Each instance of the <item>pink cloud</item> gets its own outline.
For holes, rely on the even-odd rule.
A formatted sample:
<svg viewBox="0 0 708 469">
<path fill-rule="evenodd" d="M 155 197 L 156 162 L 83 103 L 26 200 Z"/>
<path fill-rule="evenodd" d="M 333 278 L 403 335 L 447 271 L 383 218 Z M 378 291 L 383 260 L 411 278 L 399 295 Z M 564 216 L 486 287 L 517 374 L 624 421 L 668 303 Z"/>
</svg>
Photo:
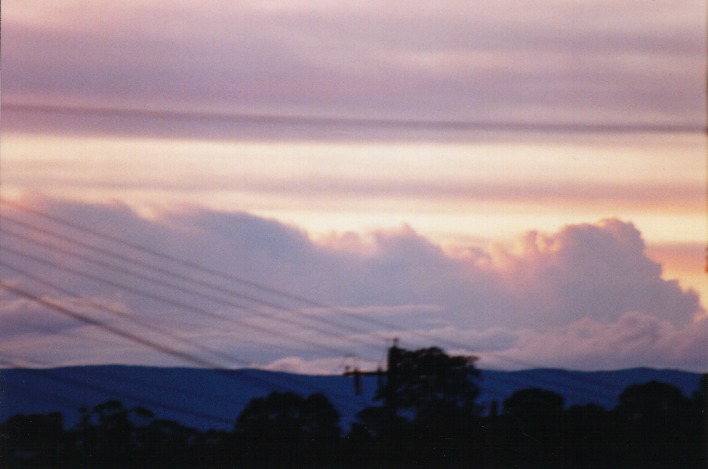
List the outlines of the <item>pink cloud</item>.
<svg viewBox="0 0 708 469">
<path fill-rule="evenodd" d="M 352 353 L 375 361 L 384 338 L 400 337 L 410 346 L 434 346 L 529 358 L 534 364 L 557 363 L 562 356 L 579 367 L 648 364 L 700 365 L 707 321 L 698 319 L 703 312 L 697 294 L 661 277 L 662 266 L 647 257 L 641 234 L 631 223 L 610 219 L 591 224 L 569 225 L 554 233 L 530 232 L 520 237 L 517 247 L 474 248 L 458 256 L 447 252 L 409 227 L 362 234 L 333 235 L 320 244 L 299 228 L 244 213 L 229 213 L 198 209 L 164 213 L 152 219 L 142 218 L 123 205 L 91 205 L 36 199 L 31 206 L 55 218 L 89 228 L 83 232 L 3 203 L 1 278 L 90 314 L 92 308 L 58 292 L 52 285 L 111 306 L 187 337 L 195 335 L 212 348 L 239 357 L 241 363 L 275 363 L 286 356 L 314 362 Z M 72 341 L 61 332 L 71 325 L 53 318 L 53 313 L 34 307 L 23 328 L 6 322 L 0 329 L 3 343 L 21 343 L 26 330 L 53 342 Z M 135 360 L 135 353 L 124 353 L 120 347 L 94 355 L 86 342 L 87 356 L 112 361 Z M 5 294 L 0 319 L 11 319 L 27 307 Z M 143 252 L 92 233 L 93 229 L 146 248 Z M 174 362 L 149 351 L 139 358 L 141 363 L 152 360 Z M 16 269 L 45 280 L 41 284 Z M 121 325 L 120 318 L 110 317 L 111 324 Z M 169 257 L 157 257 L 150 252 L 166 253 Z M 61 352 L 52 356 L 61 363 Z M 208 269 L 194 269 L 196 263 Z"/>
<path fill-rule="evenodd" d="M 287 5 L 260 8 L 247 3 L 219 2 L 208 7 L 157 1 L 124 4 L 120 12 L 108 10 L 103 2 L 44 2 L 27 7 L 18 0 L 6 4 L 3 19 L 3 98 L 19 101 L 61 104 L 73 103 L 144 108 L 212 108 L 280 114 L 357 116 L 446 120 L 475 120 L 513 122 L 568 122 L 702 125 L 705 121 L 701 72 L 705 54 L 701 2 L 683 2 L 680 8 L 668 0 L 653 2 L 638 14 L 632 1 L 561 9 L 553 2 L 543 1 L 526 8 L 500 0 L 476 9 L 463 2 L 450 2 L 432 9 L 426 2 L 414 2 L 403 8 L 390 2 L 373 9 L 366 5 L 291 7 Z"/>
<path fill-rule="evenodd" d="M 272 362 L 262 367 L 265 369 L 275 371 L 303 374 L 317 375 L 324 374 L 340 374 L 344 372 L 344 368 L 346 361 L 340 358 L 313 360 L 305 360 L 299 357 L 285 357 Z M 356 362 L 358 366 L 369 366 L 367 364 Z"/>
<path fill-rule="evenodd" d="M 627 312 L 611 323 L 602 323 L 589 318 L 582 319 L 570 325 L 543 332 L 527 330 L 518 332 L 518 342 L 502 352 L 489 354 L 488 364 L 501 367 L 518 366 L 516 360 L 534 363 L 542 363 L 552 367 L 593 370 L 643 366 L 704 370 L 708 363 L 708 351 L 705 346 L 708 341 L 708 319 L 680 326 L 675 325 L 644 313 Z"/>
<path fill-rule="evenodd" d="M 521 307 L 525 305 L 530 314 L 542 319 L 548 324 L 568 323 L 586 316 L 599 320 L 613 321 L 623 313 L 630 311 L 642 311 L 678 324 L 687 324 L 700 309 L 696 293 L 683 291 L 676 281 L 666 281 L 661 278 L 662 266 L 647 257 L 644 243 L 639 232 L 632 224 L 608 218 L 598 223 L 567 226 L 553 234 L 530 232 L 523 236 L 514 251 L 498 247 L 494 253 L 497 272 Z"/>
</svg>

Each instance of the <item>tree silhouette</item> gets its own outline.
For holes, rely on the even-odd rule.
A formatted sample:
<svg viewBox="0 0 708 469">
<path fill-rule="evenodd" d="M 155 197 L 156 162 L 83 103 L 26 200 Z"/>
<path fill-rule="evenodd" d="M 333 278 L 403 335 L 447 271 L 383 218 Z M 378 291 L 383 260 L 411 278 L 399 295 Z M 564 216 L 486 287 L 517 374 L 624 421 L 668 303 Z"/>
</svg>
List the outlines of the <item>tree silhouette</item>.
<svg viewBox="0 0 708 469">
<path fill-rule="evenodd" d="M 479 388 L 474 380 L 480 373 L 475 367 L 476 357 L 468 356 L 449 356 L 441 348 L 433 347 L 409 351 L 395 345 L 389 349 L 386 379 L 378 389 L 375 398 L 382 402 L 383 406 L 366 408 L 360 412 L 350 434 L 350 439 L 366 446 L 368 451 L 376 457 L 392 464 L 405 464 L 426 462 L 431 465 L 454 464 L 458 462 L 474 448 L 476 421 L 480 408 L 474 403 L 479 394 Z"/>
<path fill-rule="evenodd" d="M 701 424 L 703 417 L 694 400 L 685 397 L 679 389 L 669 384 L 655 381 L 651 381 L 643 384 L 636 384 L 628 386 L 619 397 L 619 403 L 615 410 L 615 416 L 617 420 L 618 437 L 626 449 L 625 458 L 628 465 L 634 464 L 649 468 L 694 467 L 696 463 L 706 456 L 705 451 L 706 441 L 701 439 L 705 434 L 705 424 Z"/>
<path fill-rule="evenodd" d="M 16 464 L 21 467 L 22 462 L 35 467 L 42 466 L 52 467 L 58 464 L 60 457 L 59 453 L 63 442 L 63 421 L 62 416 L 58 411 L 46 415 L 40 414 L 21 414 L 10 417 L 4 424 L 0 425 L 0 464 L 4 460 L 8 467 Z"/>
<path fill-rule="evenodd" d="M 438 348 L 407 351 L 394 346 L 389 357 L 390 373 L 377 394 L 384 405 L 362 409 L 346 439 L 340 439 L 339 416 L 325 396 L 316 393 L 306 398 L 296 394 L 274 392 L 265 397 L 252 400 L 238 417 L 232 432 L 217 430 L 199 431 L 168 420 L 160 419 L 143 407 L 125 407 L 120 401 L 110 400 L 93 407 L 83 407 L 78 425 L 64 431 L 61 413 L 16 415 L 0 423 L 0 467 L 307 467 L 403 467 L 584 468 L 668 468 L 704 469 L 708 460 L 707 419 L 708 375 L 702 376 L 699 387 L 689 398 L 672 385 L 656 381 L 628 386 L 619 397 L 617 406 L 610 411 L 592 403 L 565 408 L 562 397 L 554 392 L 533 388 L 518 390 L 505 400 L 502 414 L 478 415 L 472 396 L 476 396 L 474 359 L 447 356 Z"/>
<path fill-rule="evenodd" d="M 456 412 L 471 415 L 480 411 L 475 401 L 479 394 L 479 388 L 472 378 L 479 377 L 479 372 L 475 366 L 477 358 L 472 356 L 450 356 L 437 346 L 410 351 L 394 346 L 389 350 L 389 366 L 386 383 L 377 391 L 376 398 L 384 400 L 384 406 L 396 411 L 400 409 L 412 414 L 414 420 L 422 421 L 435 418 L 442 413 Z"/>
<path fill-rule="evenodd" d="M 253 399 L 244 409 L 238 417 L 234 429 L 234 433 L 242 455 L 252 462 L 278 464 L 284 461 L 304 463 L 309 460 L 326 458 L 332 454 L 336 447 L 340 434 L 339 421 L 340 415 L 324 395 L 317 393 L 306 398 L 291 392 L 272 392 L 267 397 Z"/>
<path fill-rule="evenodd" d="M 612 431 L 613 427 L 610 411 L 596 404 L 585 404 L 570 407 L 565 413 L 561 428 L 564 434 L 562 439 L 567 457 L 567 467 L 608 467 L 617 466 L 619 459 L 618 455 L 623 449 L 618 443 L 616 438 Z"/>
<path fill-rule="evenodd" d="M 633 421 L 647 421 L 670 416 L 685 409 L 689 404 L 688 400 L 679 389 L 672 385 L 656 381 L 651 381 L 646 383 L 630 385 L 623 391 L 619 398 L 619 404 L 615 410 L 624 417 Z"/>
<path fill-rule="evenodd" d="M 109 400 L 91 408 L 85 407 L 80 408 L 81 417 L 78 425 L 67 433 L 69 444 L 66 457 L 78 466 L 113 467 L 127 467 L 165 465 L 175 466 L 181 464 L 186 464 L 187 456 L 196 451 L 193 440 L 197 432 L 176 422 L 162 419 L 156 419 L 153 412 L 141 406 L 130 408 L 117 400 Z"/>
<path fill-rule="evenodd" d="M 133 436 L 135 425 L 131 419 L 131 410 L 127 408 L 118 400 L 109 400 L 91 408 L 83 407 L 80 410 L 81 415 L 79 423 L 73 434 L 74 438 L 74 447 L 78 455 L 91 464 L 104 464 L 110 461 L 113 464 L 126 464 L 132 459 L 134 451 Z"/>
<path fill-rule="evenodd" d="M 540 467 L 561 467 L 565 465 L 562 437 L 562 422 L 564 406 L 564 401 L 562 396 L 554 392 L 537 388 L 529 388 L 516 391 L 504 401 L 503 413 L 507 424 L 507 439 L 506 444 L 507 450 L 513 452 L 517 461 L 524 461 L 528 464 Z"/>
</svg>

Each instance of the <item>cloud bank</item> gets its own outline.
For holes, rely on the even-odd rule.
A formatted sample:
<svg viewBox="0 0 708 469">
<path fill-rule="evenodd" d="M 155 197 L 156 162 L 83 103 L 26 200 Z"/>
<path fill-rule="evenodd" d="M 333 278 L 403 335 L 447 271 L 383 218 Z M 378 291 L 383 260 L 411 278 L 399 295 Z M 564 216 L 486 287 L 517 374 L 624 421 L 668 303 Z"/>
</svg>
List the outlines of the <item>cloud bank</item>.
<svg viewBox="0 0 708 469">
<path fill-rule="evenodd" d="M 408 226 L 365 233 L 338 233 L 316 240 L 299 228 L 247 214 L 198 209 L 164 212 L 144 219 L 123 204 L 93 205 L 27 198 L 19 206 L 3 201 L 1 277 L 4 282 L 101 321 L 227 366 L 261 366 L 331 370 L 338 358 L 351 354 L 376 363 L 387 339 L 398 337 L 409 347 L 434 345 L 480 354 L 483 365 L 503 367 L 560 366 L 589 369 L 647 365 L 700 370 L 707 365 L 708 322 L 696 293 L 662 277 L 662 266 L 647 257 L 641 234 L 631 223 L 615 219 L 566 226 L 553 233 L 526 232 L 514 246 L 498 245 L 447 252 Z M 0 320 L 4 350 L 15 360 L 59 365 L 73 363 L 139 363 L 176 364 L 180 362 L 133 344 L 5 291 L 0 298 Z"/>
<path fill-rule="evenodd" d="M 703 73 L 705 60 L 704 5 L 697 0 L 665 0 L 648 3 L 580 1 L 563 4 L 541 0 L 526 5 L 500 0 L 476 6 L 463 2 L 358 2 L 344 6 L 315 2 L 211 2 L 207 5 L 159 0 L 126 2 L 118 8 L 106 1 L 79 2 L 14 0 L 5 2 L 3 21 L 3 99 L 21 103 L 100 106 L 134 109 L 201 110 L 293 115 L 528 123 L 655 124 L 701 126 L 705 124 Z"/>
</svg>

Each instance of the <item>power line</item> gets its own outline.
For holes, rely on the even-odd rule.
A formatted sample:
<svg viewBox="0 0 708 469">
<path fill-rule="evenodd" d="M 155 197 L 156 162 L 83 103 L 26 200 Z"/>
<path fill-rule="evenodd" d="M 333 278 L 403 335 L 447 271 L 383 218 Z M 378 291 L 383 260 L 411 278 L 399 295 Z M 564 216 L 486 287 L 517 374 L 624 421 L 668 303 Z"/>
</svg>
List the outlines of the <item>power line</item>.
<svg viewBox="0 0 708 469">
<path fill-rule="evenodd" d="M 291 300 L 310 307 L 337 312 L 356 320 L 365 322 L 389 329 L 399 329 L 399 327 L 373 318 L 363 318 L 334 305 L 327 304 L 253 281 L 236 275 L 225 273 L 215 269 L 159 251 L 148 248 L 139 244 L 127 241 L 119 237 L 104 233 L 87 226 L 69 221 L 64 219 L 4 198 L 0 197 L 0 205 L 4 203 L 53 222 L 79 231 L 83 234 L 88 233 L 100 239 L 106 240 L 154 257 L 172 262 L 178 265 L 192 269 L 227 281 L 236 283 L 262 292 Z"/>
<path fill-rule="evenodd" d="M 68 308 L 49 300 L 42 298 L 23 289 L 13 286 L 1 279 L 0 280 L 0 287 L 1 287 L 21 297 L 25 298 L 52 310 L 83 323 L 101 328 L 117 336 L 130 341 L 165 354 L 199 366 L 207 367 L 218 368 L 218 364 L 208 361 L 173 348 L 142 337 L 130 332 L 115 327 Z"/>
<path fill-rule="evenodd" d="M 64 295 L 78 299 L 95 310 L 103 311 L 126 320 L 139 326 L 157 333 L 162 336 L 172 340 L 175 340 L 187 345 L 204 350 L 227 361 L 227 366 L 231 366 L 234 361 L 244 366 L 250 366 L 249 362 L 224 353 L 220 351 L 195 342 L 185 337 L 175 334 L 148 321 L 143 320 L 142 317 L 135 314 L 127 313 L 92 300 L 80 297 L 79 295 L 44 279 L 21 268 L 2 260 L 0 266 L 4 267 L 17 273 L 28 279 L 45 286 L 51 288 Z M 222 364 L 218 367 L 225 367 Z"/>
<path fill-rule="evenodd" d="M 11 252 L 15 255 L 31 259 L 38 262 L 66 271 L 66 268 L 61 268 L 52 262 L 40 257 L 27 254 L 12 248 L 8 248 L 5 244 L 4 249 Z M 58 287 L 39 278 L 8 263 L 6 259 L 2 259 L 2 263 L 8 268 L 13 269 L 26 277 L 39 282 L 56 289 Z M 71 273 L 105 283 L 126 290 L 126 286 L 118 284 L 99 277 L 89 275 L 83 272 L 71 268 Z M 172 355 L 176 355 L 179 358 L 185 359 L 202 366 L 218 367 L 218 364 L 209 362 L 199 358 L 195 359 L 186 354 L 182 353 L 177 354 L 173 352 Z M 125 331 L 119 331 L 114 328 L 110 331 L 122 337 L 130 338 L 131 336 L 126 334 Z M 100 322 L 83 317 L 84 322 L 101 327 Z M 279 335 L 270 329 L 261 328 L 248 324 L 244 324 L 251 327 L 255 327 L 272 335 Z M 108 311 L 114 313 L 123 313 L 119 311 L 111 311 L 101 305 L 97 305 L 94 301 L 93 304 L 104 311 Z M 149 345 L 149 342 L 141 341 L 139 337 L 131 337 L 135 342 L 136 340 L 144 345 Z M 242 365 L 248 365 L 245 361 L 236 359 L 232 355 L 227 358 L 231 360 L 240 361 Z M 121 314 L 123 318 L 131 319 L 135 323 L 135 318 L 131 315 Z M 171 338 L 175 338 L 172 334 L 166 333 L 162 330 L 163 334 Z M 63 289 L 64 294 L 72 295 L 67 290 Z M 167 299 L 151 296 L 155 299 L 165 300 Z M 77 319 L 83 319 L 79 316 L 71 316 Z M 201 349 L 208 350 L 206 347 L 200 346 Z M 129 289 L 129 291 L 136 292 L 136 289 Z M 280 334 L 285 337 L 291 337 L 293 336 Z M 148 292 L 138 291 L 143 294 Z M 15 289 L 16 294 L 18 289 Z"/>
<path fill-rule="evenodd" d="M 88 279 L 168 305 L 178 308 L 191 314 L 199 314 L 213 318 L 227 321 L 232 325 L 237 325 L 245 327 L 273 336 L 304 344 L 310 347 L 310 349 L 302 349 L 301 351 L 311 350 L 314 344 L 294 335 L 239 319 L 230 317 L 199 307 L 187 304 L 138 288 L 134 287 L 112 280 L 107 279 L 66 266 L 61 266 L 50 260 L 37 255 L 30 254 L 16 249 L 3 246 L 4 250 L 20 257 L 58 269 L 63 272 Z M 342 350 L 325 345 L 319 343 L 318 347 L 342 355 Z"/>
<path fill-rule="evenodd" d="M 297 301 L 312 307 L 323 308 L 342 313 L 359 321 L 395 330 L 399 329 L 398 327 L 380 320 L 353 315 L 340 307 L 333 306 L 264 285 L 239 277 L 228 274 L 182 259 L 144 247 L 98 231 L 80 224 L 70 222 L 55 216 L 12 202 L 0 198 L 0 202 L 6 203 L 54 222 L 75 229 L 90 233 L 99 238 L 131 248 L 143 253 L 187 267 L 227 280 L 270 294 Z M 450 345 L 463 349 L 468 349 L 470 344 L 461 344 L 446 338 L 436 337 L 428 333 L 417 331 L 408 331 L 409 335 Z M 529 362 L 486 351 L 484 355 L 532 368 L 537 366 Z M 302 324 L 296 324 L 300 326 L 311 328 Z M 343 326 L 337 324 L 338 328 Z M 288 310 L 294 312 L 298 310 Z"/>
<path fill-rule="evenodd" d="M 201 367 L 212 369 L 216 372 L 224 374 L 231 379 L 244 380 L 249 381 L 261 388 L 268 389 L 283 387 L 282 383 L 276 383 L 254 376 L 236 377 L 226 369 L 211 361 L 192 354 L 187 353 L 169 346 L 116 327 L 41 297 L 21 288 L 11 285 L 0 279 L 0 287 L 5 289 L 14 294 L 34 302 L 58 313 L 83 323 L 97 327 L 117 336 L 142 346 Z M 290 375 L 284 375 L 285 379 L 302 387 L 309 388 L 326 395 L 331 393 L 323 390 L 297 379 Z"/>
<path fill-rule="evenodd" d="M 75 245 L 127 262 L 138 265 L 146 269 L 170 276 L 194 285 L 207 288 L 227 294 L 270 309 L 302 315 L 301 311 L 248 295 L 220 287 L 211 283 L 192 278 L 186 275 L 153 266 L 139 259 L 114 253 L 62 235 L 21 222 L 5 216 L 6 220 L 59 239 L 65 242 Z M 253 308 L 213 294 L 205 293 L 167 281 L 130 269 L 125 268 L 65 249 L 56 245 L 34 239 L 0 226 L 0 231 L 4 231 L 9 236 L 47 248 L 120 273 L 152 282 L 177 291 L 190 294 L 213 302 L 247 311 L 255 311 Z M 287 316 L 276 316 L 266 310 L 258 310 L 259 315 L 301 327 L 313 329 L 324 334 L 331 334 L 332 331 L 298 321 Z M 324 323 L 338 330 L 342 329 L 359 334 L 364 334 L 368 331 L 322 317 L 316 316 L 308 319 Z"/>
<path fill-rule="evenodd" d="M 114 328 L 108 327 L 103 323 L 99 321 L 90 321 L 82 320 L 84 322 L 104 328 L 115 334 Z M 7 288 L 7 286 L 0 283 L 0 286 L 3 286 L 12 291 L 16 293 L 19 293 L 27 298 L 35 300 L 31 295 L 27 293 L 23 295 L 19 289 Z M 559 383 L 546 379 L 542 380 L 537 379 L 537 381 L 554 384 L 561 384 Z M 46 306 L 50 306 L 48 302 L 44 301 L 36 301 Z M 204 360 L 198 359 L 197 364 L 201 365 L 205 365 Z M 177 355 L 182 358 L 187 357 L 192 357 L 191 355 L 183 354 Z M 116 335 L 126 338 L 126 333 L 122 330 L 123 334 L 120 333 Z M 147 345 L 149 346 L 147 341 L 137 341 L 143 345 Z M 214 364 L 210 364 L 209 368 L 218 368 L 218 366 Z M 515 381 L 514 377 L 507 377 L 507 381 Z M 482 389 L 484 389 L 484 386 L 481 382 L 477 384 Z M 485 391 L 491 394 L 497 394 L 490 390 Z M 595 390 L 594 393 L 599 395 Z M 149 342 L 152 343 L 152 341 Z"/>
<path fill-rule="evenodd" d="M 171 405 L 160 400 L 151 399 L 147 397 L 124 392 L 117 393 L 114 388 L 109 387 L 77 380 L 71 378 L 60 374 L 50 369 L 26 368 L 19 368 L 29 373 L 41 376 L 55 382 L 62 383 L 82 390 L 87 389 L 139 403 L 150 406 L 154 408 L 166 410 L 183 415 L 194 417 L 215 423 L 233 425 L 235 418 L 228 418 L 218 415 L 201 412 L 187 407 Z M 13 362 L 0 357 L 0 363 L 16 368 Z M 51 393 L 52 399 L 56 400 L 56 393 Z M 43 398 L 44 402 L 53 403 L 47 398 Z M 13 382 L 13 387 L 17 384 Z M 36 393 L 36 389 L 31 390 Z"/>
<path fill-rule="evenodd" d="M 227 360 L 236 361 L 247 367 L 248 363 L 243 360 L 238 359 L 228 355 L 223 354 L 203 346 L 199 345 L 200 349 L 206 350 L 212 353 L 215 353 L 222 357 L 226 357 Z M 37 281 L 37 277 L 13 266 L 7 264 L 7 260 L 2 262 L 11 269 L 19 270 L 19 273 L 23 274 L 27 277 Z M 545 380 L 537 379 L 537 381 L 546 384 L 557 385 L 560 383 L 547 377 Z M 177 338 L 174 335 L 154 327 L 150 328 L 155 329 L 161 333 L 161 335 L 171 338 Z M 120 316 L 130 320 L 134 318 L 129 315 L 123 313 Z M 193 342 L 179 338 L 178 339 L 191 345 L 195 345 Z M 507 380 L 514 381 L 514 377 L 508 377 Z M 63 293 L 69 294 L 71 293 L 63 289 Z M 104 306 L 99 308 L 103 310 L 107 310 Z M 482 383 L 479 383 L 480 387 L 484 387 Z M 219 367 L 215 365 L 211 367 Z M 42 282 L 46 284 L 48 282 Z M 53 286 L 55 288 L 59 287 Z"/>
<path fill-rule="evenodd" d="M 234 282 L 270 294 L 296 301 L 307 306 L 339 313 L 360 322 L 381 327 L 393 331 L 400 330 L 400 326 L 373 318 L 368 318 L 353 314 L 340 307 L 326 304 L 321 302 L 268 286 L 240 277 L 225 273 L 208 267 L 139 245 L 99 231 L 87 226 L 68 221 L 63 219 L 15 202 L 0 198 L 0 202 L 5 203 L 56 223 L 97 237 L 138 251 L 186 267 L 226 280 Z M 448 339 L 433 336 L 428 333 L 423 333 L 419 331 L 409 331 L 410 335 L 429 341 L 442 342 L 457 348 L 468 349 L 468 344 L 457 343 Z M 329 321 L 330 325 L 335 325 L 339 327 L 352 327 L 339 324 L 333 324 L 333 321 Z M 313 319 L 318 321 L 327 320 L 316 315 Z M 369 332 L 357 328 L 356 332 L 365 334 Z"/>
</svg>

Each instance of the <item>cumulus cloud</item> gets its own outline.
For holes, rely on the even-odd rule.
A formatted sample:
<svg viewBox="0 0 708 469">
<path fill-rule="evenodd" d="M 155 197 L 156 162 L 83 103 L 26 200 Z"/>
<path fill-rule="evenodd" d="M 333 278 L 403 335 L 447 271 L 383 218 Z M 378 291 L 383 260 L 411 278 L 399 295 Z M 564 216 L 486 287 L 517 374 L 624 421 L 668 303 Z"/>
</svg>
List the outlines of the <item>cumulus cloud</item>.
<svg viewBox="0 0 708 469">
<path fill-rule="evenodd" d="M 553 324 L 566 323 L 587 316 L 600 320 L 611 321 L 628 311 L 641 311 L 680 324 L 688 324 L 698 309 L 697 295 L 692 292 L 684 292 L 676 282 L 663 280 L 661 265 L 649 259 L 645 253 L 645 246 L 640 233 L 632 224 L 609 218 L 598 223 L 568 226 L 554 234 L 528 233 L 520 239 L 517 248 L 512 251 L 502 248 L 495 251 L 495 263 L 510 292 L 517 300 L 520 307 L 527 306 L 531 314 Z"/>
<path fill-rule="evenodd" d="M 704 319 L 682 326 L 678 326 L 645 313 L 626 312 L 613 322 L 600 322 L 588 317 L 566 326 L 543 332 L 527 330 L 517 332 L 517 340 L 514 345 L 501 352 L 488 355 L 488 365 L 504 367 L 516 367 L 540 362 L 553 367 L 594 370 L 625 368 L 649 364 L 654 367 L 677 368 L 704 370 L 708 361 L 708 352 L 705 345 L 708 334 L 708 321 Z"/>
<path fill-rule="evenodd" d="M 531 357 L 531 364 L 560 364 L 553 355 L 565 356 L 569 363 L 582 367 L 645 364 L 697 367 L 704 357 L 699 346 L 708 336 L 698 294 L 662 277 L 662 266 L 647 257 L 641 233 L 630 223 L 615 219 L 563 227 L 555 233 L 529 232 L 519 238 L 517 245 L 474 248 L 452 255 L 408 226 L 364 234 L 333 234 L 320 243 L 299 228 L 247 214 L 195 209 L 154 214 L 145 219 L 121 204 L 92 205 L 40 199 L 23 202 L 25 209 L 3 202 L 2 280 L 97 317 L 113 325 L 141 333 L 140 326 L 95 307 L 97 302 L 191 340 L 190 353 L 208 353 L 193 343 L 239 358 L 239 363 L 270 364 L 278 369 L 298 365 L 280 360 L 291 356 L 311 363 L 353 353 L 370 360 L 387 340 L 397 336 L 413 346 L 438 344 L 453 349 L 494 353 L 502 357 Z M 6 292 L 2 301 L 3 343 L 21 345 L 28 331 L 44 341 L 78 343 L 64 334 L 69 324 L 52 313 Z M 116 361 L 137 359 L 120 340 L 118 345 L 87 356 Z M 21 327 L 17 325 L 19 310 L 29 310 Z M 77 303 L 71 292 L 94 303 Z M 97 346 L 81 340 L 87 351 Z M 183 347 L 177 338 L 171 345 Z"/>
</svg>

